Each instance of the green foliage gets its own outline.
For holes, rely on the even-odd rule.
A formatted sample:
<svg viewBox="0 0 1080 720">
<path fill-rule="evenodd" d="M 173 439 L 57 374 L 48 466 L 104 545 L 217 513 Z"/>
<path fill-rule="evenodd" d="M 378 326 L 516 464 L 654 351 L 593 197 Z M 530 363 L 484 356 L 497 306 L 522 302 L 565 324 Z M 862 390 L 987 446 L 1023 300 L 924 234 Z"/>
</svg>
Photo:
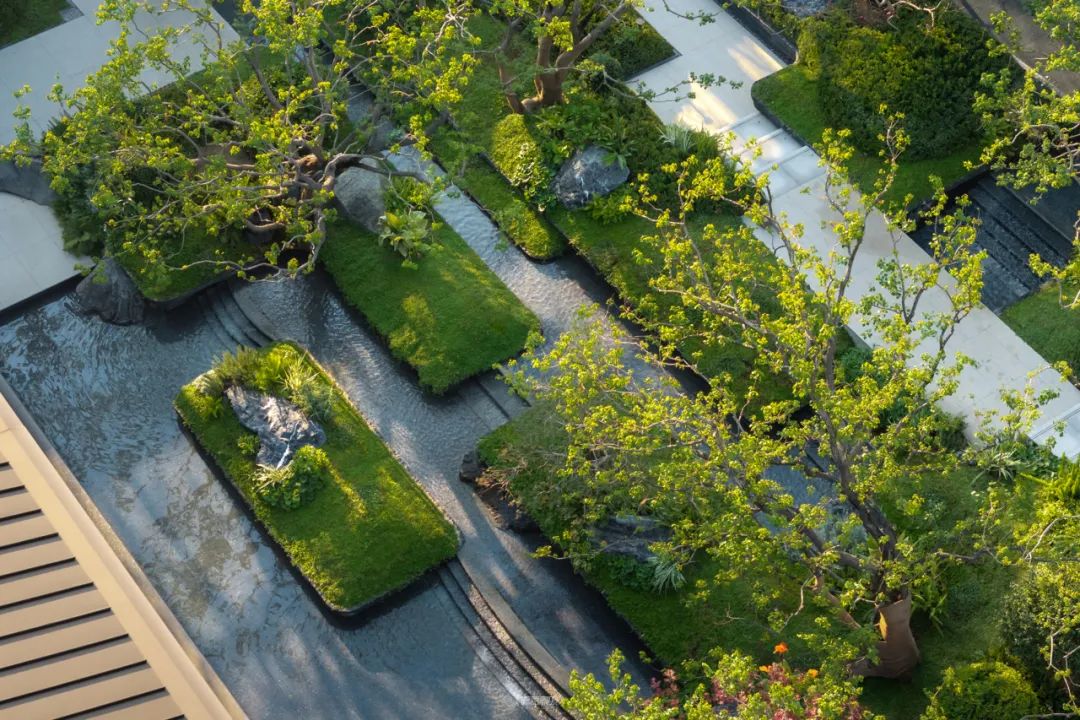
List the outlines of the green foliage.
<svg viewBox="0 0 1080 720">
<path fill-rule="evenodd" d="M 1056 498 L 1066 504 L 1074 503 L 1080 499 L 1080 462 L 1072 461 L 1062 461 L 1059 465 L 1050 482 L 1051 489 Z"/>
<path fill-rule="evenodd" d="M 1002 632 L 1005 648 L 1037 690 L 1044 702 L 1061 711 L 1070 700 L 1070 687 L 1073 693 L 1080 689 L 1080 661 L 1070 654 L 1080 647 L 1080 569 L 1073 563 L 1060 564 L 1037 564 L 1030 568 L 1022 580 L 1015 584 L 1006 599 L 1001 620 Z"/>
<path fill-rule="evenodd" d="M 300 363 L 329 396 L 329 413 L 322 424 L 328 439 L 322 450 L 334 470 L 323 477 L 323 486 L 306 504 L 291 510 L 270 505 L 257 491 L 258 471 L 253 458 L 240 447 L 242 437 L 249 434 L 222 399 L 220 378 L 206 382 L 199 379 L 182 388 L 174 403 L 183 422 L 241 493 L 259 521 L 330 606 L 343 609 L 360 605 L 401 587 L 454 554 L 458 543 L 454 528 L 368 426 L 343 393 L 308 354 L 293 344 L 278 344 L 262 350 L 239 353 L 224 362 L 224 372 L 232 377 L 271 377 Z M 265 373 L 258 373 L 258 366 L 264 362 L 273 367 Z M 222 373 L 222 364 L 211 372 Z"/>
<path fill-rule="evenodd" d="M 1050 283 L 1032 295 L 1006 308 L 1001 315 L 1002 320 L 1024 341 L 1049 362 L 1065 364 L 1074 377 L 1080 369 L 1080 317 L 1068 305 L 1077 288 L 1073 283 Z"/>
<path fill-rule="evenodd" d="M 993 718 L 1017 718 L 1038 713 L 1040 708 L 1037 698 L 1031 686 L 1017 670 L 999 662 L 981 662 L 948 669 L 942 683 L 934 693 L 927 711 L 922 715 L 922 720 L 987 720 Z"/>
<path fill-rule="evenodd" d="M 809 144 L 816 147 L 822 143 L 825 129 L 831 126 L 825 115 L 820 98 L 820 81 L 812 76 L 801 61 L 759 80 L 751 87 L 752 94 L 758 101 Z M 963 178 L 968 173 L 967 162 L 978 163 L 982 147 L 981 142 L 975 140 L 944 157 L 917 159 L 906 154 L 900 157 L 896 178 L 885 198 L 889 203 L 903 203 L 909 194 L 915 203 L 931 200 L 937 194 L 933 178 L 939 178 L 947 186 Z M 871 191 L 880 173 L 888 165 L 878 155 L 879 143 L 871 153 L 855 153 L 849 164 L 849 179 L 864 191 Z"/>
<path fill-rule="evenodd" d="M 224 271 L 247 274 L 255 266 L 285 277 L 312 269 L 322 243 L 337 174 L 346 164 L 377 155 L 368 145 L 371 128 L 346 121 L 346 104 L 358 79 L 371 89 L 378 106 L 399 108 L 408 130 L 423 142 L 423 127 L 458 100 L 475 60 L 466 52 L 452 52 L 462 24 L 472 12 L 464 0 L 438 6 L 346 0 L 305 0 L 288 3 L 249 3 L 244 8 L 259 43 L 220 36 L 217 15 L 207 3 L 183 0 L 163 4 L 146 0 L 118 0 L 101 5 L 99 20 L 117 22 L 123 29 L 110 48 L 108 62 L 76 90 L 55 86 L 50 96 L 66 108 L 63 128 L 38 137 L 26 108 L 19 110 L 15 141 L 0 150 L 0 159 L 26 160 L 42 155 L 43 168 L 62 198 L 69 243 L 118 256 L 149 297 L 168 300 Z M 195 34 L 222 39 L 191 59 L 179 44 Z M 163 78 L 163 88 L 146 94 L 146 75 Z M 329 64 L 305 61 L 333 49 Z M 194 270 L 179 283 L 169 277 Z M 248 232 L 253 243 L 236 242 Z"/>
<path fill-rule="evenodd" d="M 614 61 L 613 65 L 607 62 L 603 63 L 613 77 L 622 80 L 632 78 L 651 67 L 672 58 L 675 54 L 674 48 L 649 24 L 637 12 L 630 12 L 621 17 L 612 28 L 597 41 L 590 55 L 591 59 L 600 61 L 600 55 Z"/>
<path fill-rule="evenodd" d="M 255 456 L 259 450 L 260 442 L 258 436 L 253 433 L 246 433 L 239 436 L 236 442 L 236 446 L 240 453 L 246 456 Z M 199 386 L 201 391 L 205 392 L 208 386 L 204 384 Z"/>
<path fill-rule="evenodd" d="M 937 14 L 932 27 L 928 27 L 925 13 L 902 10 L 894 24 L 883 30 L 857 25 L 836 14 L 807 23 L 798 46 L 806 55 L 809 73 L 820 78 L 819 97 L 826 121 L 831 127 L 851 129 L 853 144 L 864 152 L 875 153 L 880 146 L 879 136 L 886 130 L 881 107 L 904 116 L 904 125 L 911 142 L 908 152 L 913 159 L 943 157 L 980 138 L 980 119 L 973 109 L 974 97 L 983 73 L 995 72 L 1006 64 L 1003 58 L 992 56 L 986 46 L 988 37 L 980 25 L 962 13 L 947 9 Z"/>
<path fill-rule="evenodd" d="M 257 495 L 271 507 L 294 510 L 311 501 L 319 489 L 331 479 L 332 465 L 324 450 L 311 446 L 301 446 L 289 463 L 279 469 L 260 465 L 256 471 L 254 479 L 254 488 Z"/>
<path fill-rule="evenodd" d="M 439 395 L 467 379 L 521 352 L 528 336 L 540 327 L 537 319 L 453 230 L 444 225 L 435 231 L 432 250 L 413 267 L 404 267 L 395 252 L 379 246 L 373 236 L 351 224 L 339 221 L 330 226 L 322 260 L 348 303 L 359 311 L 388 344 L 393 355 L 416 370 L 421 386 Z"/>
<path fill-rule="evenodd" d="M 512 185 L 521 191 L 526 199 L 542 210 L 555 201 L 550 189 L 554 174 L 545 159 L 544 152 L 534 139 L 525 116 L 512 114 L 504 117 L 493 128 L 490 156 L 493 163 Z"/>
</svg>

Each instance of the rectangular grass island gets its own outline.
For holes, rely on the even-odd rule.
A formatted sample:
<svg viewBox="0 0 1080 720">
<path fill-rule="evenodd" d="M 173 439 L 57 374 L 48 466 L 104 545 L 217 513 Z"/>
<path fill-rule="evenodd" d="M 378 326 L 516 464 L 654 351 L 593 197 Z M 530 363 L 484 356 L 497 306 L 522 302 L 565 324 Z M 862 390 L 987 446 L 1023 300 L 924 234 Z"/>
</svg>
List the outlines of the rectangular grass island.
<svg viewBox="0 0 1080 720">
<path fill-rule="evenodd" d="M 251 514 L 335 617 L 351 618 L 455 555 L 460 541 L 456 529 L 372 430 L 325 370 L 302 348 L 286 341 L 258 350 L 245 350 L 223 357 L 213 368 L 179 390 L 174 408 L 202 450 L 242 498 Z M 255 460 L 259 439 L 242 425 L 225 395 L 225 389 L 233 385 L 287 399 L 302 409 L 326 432 L 322 448 L 330 464 L 325 478 L 299 507 L 289 508 L 269 500 L 257 487 L 262 477 Z"/>
</svg>

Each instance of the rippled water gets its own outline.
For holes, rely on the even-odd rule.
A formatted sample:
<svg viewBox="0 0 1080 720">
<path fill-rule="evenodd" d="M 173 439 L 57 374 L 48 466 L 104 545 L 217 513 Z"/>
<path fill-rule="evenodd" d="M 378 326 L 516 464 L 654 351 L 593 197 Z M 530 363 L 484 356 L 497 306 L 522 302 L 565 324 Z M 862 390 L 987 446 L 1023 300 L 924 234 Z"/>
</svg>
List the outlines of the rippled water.
<svg viewBox="0 0 1080 720">
<path fill-rule="evenodd" d="M 206 466 L 177 422 L 171 401 L 180 387 L 205 369 L 235 342 L 193 302 L 140 326 L 120 328 L 77 314 L 66 296 L 23 314 L 0 327 L 0 373 L 9 381 L 210 662 L 252 717 L 403 717 L 508 718 L 525 716 L 503 673 L 480 646 L 444 588 L 432 582 L 358 629 L 344 630 L 329 624 Z M 530 558 L 531 544 L 517 535 L 496 529 L 470 490 L 455 479 L 462 455 L 503 419 L 476 382 L 445 398 L 430 398 L 341 301 L 323 276 L 318 274 L 293 283 L 244 285 L 235 291 L 242 303 L 256 305 L 275 323 L 279 336 L 305 344 L 336 378 L 371 424 L 459 527 L 465 540 L 459 556 L 470 572 L 483 572 L 552 655 L 563 664 L 603 673 L 605 657 L 618 644 L 635 658 L 636 643 L 602 601 L 561 564 Z M 552 339 L 571 325 L 580 307 L 604 298 L 604 290 L 576 260 L 537 265 L 504 244 L 486 216 L 464 197 L 445 197 L 438 210 L 540 318 L 546 336 Z"/>
</svg>

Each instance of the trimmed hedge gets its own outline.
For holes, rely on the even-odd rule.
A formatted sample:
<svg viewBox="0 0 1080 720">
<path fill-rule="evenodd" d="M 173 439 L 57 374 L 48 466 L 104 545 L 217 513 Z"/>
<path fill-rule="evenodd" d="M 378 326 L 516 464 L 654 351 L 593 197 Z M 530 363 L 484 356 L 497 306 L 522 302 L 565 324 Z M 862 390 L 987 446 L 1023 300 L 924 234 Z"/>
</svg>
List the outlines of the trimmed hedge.
<svg viewBox="0 0 1080 720">
<path fill-rule="evenodd" d="M 400 255 L 381 245 L 374 235 L 341 220 L 330 225 L 320 257 L 348 303 L 361 313 L 388 344 L 393 355 L 416 370 L 420 385 L 438 395 L 522 351 L 530 334 L 539 331 L 539 321 L 454 231 L 444 224 L 434 230 L 433 241 L 436 246 L 412 267 L 403 264 Z"/>
<path fill-rule="evenodd" d="M 895 28 L 881 29 L 856 25 L 845 15 L 836 12 L 807 23 L 799 39 L 800 63 L 812 77 L 820 79 L 819 98 L 828 126 L 850 128 L 852 143 L 863 152 L 877 154 L 884 126 L 880 108 L 887 105 L 888 113 L 904 113 L 903 124 L 911 140 L 906 154 L 913 159 L 946 156 L 981 136 L 981 122 L 971 106 L 983 72 L 995 72 L 1006 65 L 1008 59 L 991 57 L 986 45 L 988 37 L 980 24 L 957 11 L 939 12 L 932 27 L 928 27 L 925 13 L 900 12 Z"/>
<path fill-rule="evenodd" d="M 392 455 L 330 377 L 305 350 L 291 343 L 280 343 L 261 350 L 241 352 L 222 360 L 238 365 L 240 382 L 260 391 L 291 397 L 286 378 L 293 373 L 303 374 L 305 390 L 324 400 L 319 420 L 327 436 L 323 448 L 332 466 L 329 477 L 302 506 L 292 509 L 271 506 L 254 487 L 258 471 L 253 457 L 258 445 L 249 442 L 251 435 L 240 423 L 223 395 L 225 382 L 220 365 L 182 388 L 175 400 L 176 409 L 186 427 L 234 485 L 260 523 L 331 609 L 341 612 L 357 608 L 403 586 L 456 554 L 458 539 L 454 527 Z"/>
</svg>

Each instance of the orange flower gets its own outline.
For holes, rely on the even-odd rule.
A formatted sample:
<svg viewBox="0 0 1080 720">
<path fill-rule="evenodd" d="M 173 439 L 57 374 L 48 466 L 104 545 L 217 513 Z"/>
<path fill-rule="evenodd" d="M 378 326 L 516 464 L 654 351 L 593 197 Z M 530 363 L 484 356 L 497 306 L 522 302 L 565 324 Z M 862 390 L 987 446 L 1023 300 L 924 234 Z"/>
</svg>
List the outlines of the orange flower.
<svg viewBox="0 0 1080 720">
<path fill-rule="evenodd" d="M 815 678 L 818 677 L 819 671 L 816 669 L 812 668 L 806 671 L 806 675 L 811 678 Z"/>
<path fill-rule="evenodd" d="M 758 667 L 761 672 L 768 672 L 771 670 L 771 666 L 767 665 L 763 665 Z"/>
<path fill-rule="evenodd" d="M 779 654 L 783 654 L 788 651 L 788 647 L 785 642 L 781 642 L 774 647 L 774 653 Z"/>
</svg>

